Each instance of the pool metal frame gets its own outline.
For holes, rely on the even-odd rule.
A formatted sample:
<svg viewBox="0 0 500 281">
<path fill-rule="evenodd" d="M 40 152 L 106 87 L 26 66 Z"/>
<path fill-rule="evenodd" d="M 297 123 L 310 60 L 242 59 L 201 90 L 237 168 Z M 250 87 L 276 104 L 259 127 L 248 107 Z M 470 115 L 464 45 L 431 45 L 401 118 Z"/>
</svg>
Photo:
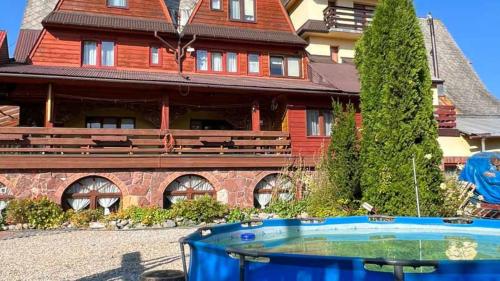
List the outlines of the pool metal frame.
<svg viewBox="0 0 500 281">
<path fill-rule="evenodd" d="M 250 230 L 264 227 L 283 226 L 298 226 L 336 224 L 359 223 L 390 224 L 394 223 L 405 224 L 420 224 L 442 226 L 474 227 L 495 228 L 500 228 L 500 220 L 470 219 L 472 218 L 426 218 L 378 216 L 349 217 L 324 219 L 320 218 L 286 219 L 260 220 L 252 220 L 239 223 L 202 227 L 198 229 L 192 234 L 182 238 L 179 240 L 181 252 L 181 257 L 186 281 L 192 281 L 189 276 L 185 251 L 185 245 L 189 245 L 192 254 L 198 247 L 202 246 L 203 242 L 199 241 L 211 235 L 246 229 Z M 402 281 L 406 280 L 403 267 L 412 267 L 415 269 L 423 267 L 431 267 L 437 271 L 440 267 L 440 263 L 447 269 L 458 269 L 465 264 L 472 264 L 476 261 L 450 261 L 428 260 L 395 260 L 380 258 L 357 258 L 361 260 L 363 267 L 367 265 L 388 266 L 393 266 L 393 280 L 398 281 Z M 239 279 L 232 278 L 231 280 L 248 281 L 246 277 L 246 272 L 250 262 L 259 263 L 254 260 L 258 259 L 267 259 L 279 257 L 291 257 L 296 256 L 305 257 L 296 254 L 274 253 L 263 252 L 252 250 L 247 250 L 231 247 L 227 247 L 222 250 L 228 255 L 238 259 L 238 265 Z M 481 260 L 485 265 L 500 266 L 500 260 Z M 311 255 L 307 255 L 308 258 L 332 258 L 345 259 L 345 257 L 332 257 Z M 481 277 L 488 276 L 494 278 L 486 280 L 500 280 L 500 271 L 494 275 L 483 275 Z M 418 279 L 421 280 L 451 280 L 453 279 L 441 279 Z M 191 260 L 190 271 L 195 266 L 192 258 Z M 472 279 L 456 279 L 456 276 L 453 280 L 474 280 Z M 425 276 L 425 273 L 418 273 L 419 276 Z M 390 280 L 388 278 L 375 280 Z M 212 248 L 221 248 L 214 245 Z"/>
</svg>

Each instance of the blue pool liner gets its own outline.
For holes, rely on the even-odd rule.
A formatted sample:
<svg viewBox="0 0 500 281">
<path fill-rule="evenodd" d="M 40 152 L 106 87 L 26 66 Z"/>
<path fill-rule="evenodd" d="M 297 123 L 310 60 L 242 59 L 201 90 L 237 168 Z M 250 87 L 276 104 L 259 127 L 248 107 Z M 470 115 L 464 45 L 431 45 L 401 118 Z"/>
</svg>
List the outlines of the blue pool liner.
<svg viewBox="0 0 500 281">
<path fill-rule="evenodd" d="M 478 219 L 462 224 L 448 224 L 441 218 L 428 218 L 396 217 L 389 221 L 373 221 L 368 217 L 346 217 L 342 218 L 330 218 L 318 223 L 307 224 L 299 220 L 291 219 L 267 220 L 256 226 L 246 226 L 240 223 L 221 225 L 210 228 L 210 234 L 203 236 L 200 230 L 184 238 L 183 243 L 188 244 L 190 249 L 190 264 L 187 276 L 189 281 L 240 281 L 240 262 L 236 256 L 228 254 L 228 247 L 206 242 L 212 236 L 240 231 L 254 231 L 269 227 L 286 227 L 299 226 L 304 228 L 324 225 L 361 223 L 377 225 L 392 224 L 417 224 L 440 227 L 445 226 L 462 228 L 466 230 L 485 228 L 498 232 L 500 225 L 500 221 Z M 391 281 L 395 279 L 393 273 L 367 270 L 365 266 L 366 259 L 355 257 L 343 257 L 277 253 L 254 253 L 262 259 L 247 259 L 243 268 L 244 281 L 344 281 L 348 280 L 365 281 Z M 405 281 L 463 281 L 467 280 L 500 281 L 500 260 L 479 260 L 463 261 L 437 260 L 437 270 L 429 273 L 405 273 Z M 266 262 L 261 262 L 263 257 Z"/>
</svg>

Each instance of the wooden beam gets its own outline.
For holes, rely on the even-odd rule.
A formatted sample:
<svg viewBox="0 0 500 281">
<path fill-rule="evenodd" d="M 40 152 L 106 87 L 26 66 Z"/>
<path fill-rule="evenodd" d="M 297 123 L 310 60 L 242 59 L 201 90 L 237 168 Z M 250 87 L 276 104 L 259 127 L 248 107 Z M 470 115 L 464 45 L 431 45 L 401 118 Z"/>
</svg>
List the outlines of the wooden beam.
<svg viewBox="0 0 500 281">
<path fill-rule="evenodd" d="M 260 131 L 260 106 L 258 101 L 254 101 L 252 105 L 252 131 L 256 132 Z"/>
<path fill-rule="evenodd" d="M 44 127 L 50 128 L 54 127 L 54 107 L 54 97 L 53 93 L 52 84 L 48 84 L 48 88 L 47 92 L 45 108 L 45 122 Z"/>
<path fill-rule="evenodd" d="M 167 95 L 163 95 L 161 105 L 161 128 L 162 130 L 166 130 L 169 129 L 169 116 L 170 112 L 169 107 L 169 96 Z"/>
</svg>

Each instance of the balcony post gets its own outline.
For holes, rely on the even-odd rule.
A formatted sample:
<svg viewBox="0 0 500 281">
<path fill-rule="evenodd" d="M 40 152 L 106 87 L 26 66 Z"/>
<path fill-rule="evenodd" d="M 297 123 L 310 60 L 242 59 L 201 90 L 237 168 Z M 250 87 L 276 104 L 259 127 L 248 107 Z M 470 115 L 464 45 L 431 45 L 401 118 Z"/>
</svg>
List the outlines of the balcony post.
<svg viewBox="0 0 500 281">
<path fill-rule="evenodd" d="M 260 106 L 258 101 L 257 100 L 253 102 L 252 107 L 252 131 L 256 132 L 261 130 L 260 125 Z"/>
<path fill-rule="evenodd" d="M 162 96 L 161 107 L 161 127 L 159 127 L 163 130 L 168 130 L 169 128 L 169 111 L 170 113 L 169 106 L 169 97 L 168 95 L 164 95 Z"/>
<path fill-rule="evenodd" d="M 48 84 L 48 88 L 47 93 L 45 105 L 45 118 L 44 127 L 50 128 L 54 127 L 54 100 L 53 89 L 52 84 Z"/>
</svg>

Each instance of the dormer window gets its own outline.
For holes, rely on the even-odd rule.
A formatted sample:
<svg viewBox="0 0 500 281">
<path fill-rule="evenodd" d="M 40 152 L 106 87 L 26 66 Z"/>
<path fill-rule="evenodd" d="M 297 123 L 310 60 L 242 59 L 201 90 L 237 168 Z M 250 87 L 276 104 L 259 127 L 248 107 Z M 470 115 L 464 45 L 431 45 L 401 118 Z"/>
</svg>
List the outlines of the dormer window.
<svg viewBox="0 0 500 281">
<path fill-rule="evenodd" d="M 230 0 L 229 11 L 231 21 L 232 20 L 250 22 L 255 22 L 255 0 Z"/>
<path fill-rule="evenodd" d="M 301 75 L 301 57 L 274 56 L 270 56 L 270 75 L 273 76 L 282 77 L 299 78 Z"/>
<path fill-rule="evenodd" d="M 126 8 L 127 8 L 128 4 L 128 0 L 107 0 L 107 6 L 109 7 Z"/>
<path fill-rule="evenodd" d="M 115 55 L 115 42 L 111 41 L 102 41 L 86 40 L 82 42 L 82 66 L 93 66 L 114 67 L 116 58 Z"/>
</svg>

